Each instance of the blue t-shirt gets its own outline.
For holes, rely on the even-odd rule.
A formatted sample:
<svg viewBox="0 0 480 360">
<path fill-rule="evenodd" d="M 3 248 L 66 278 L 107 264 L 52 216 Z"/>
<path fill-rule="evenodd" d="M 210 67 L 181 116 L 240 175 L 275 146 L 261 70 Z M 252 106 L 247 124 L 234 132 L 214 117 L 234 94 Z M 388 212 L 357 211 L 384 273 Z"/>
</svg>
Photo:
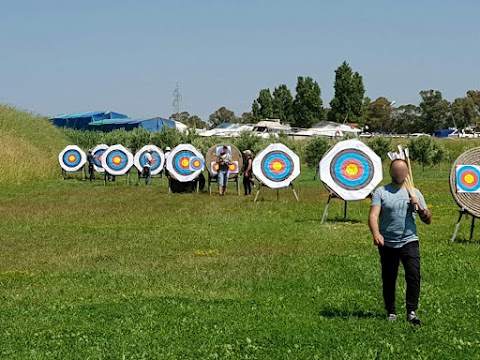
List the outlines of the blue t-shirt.
<svg viewBox="0 0 480 360">
<path fill-rule="evenodd" d="M 379 218 L 379 230 L 384 239 L 385 245 L 392 248 L 399 248 L 412 241 L 418 241 L 417 229 L 415 221 L 416 214 L 413 206 L 410 202 L 410 197 L 406 188 L 397 189 L 390 184 L 376 189 L 372 197 L 371 206 L 381 206 Z M 427 207 L 423 196 L 419 190 L 415 188 L 415 194 L 419 199 L 421 206 L 426 209 Z"/>
</svg>

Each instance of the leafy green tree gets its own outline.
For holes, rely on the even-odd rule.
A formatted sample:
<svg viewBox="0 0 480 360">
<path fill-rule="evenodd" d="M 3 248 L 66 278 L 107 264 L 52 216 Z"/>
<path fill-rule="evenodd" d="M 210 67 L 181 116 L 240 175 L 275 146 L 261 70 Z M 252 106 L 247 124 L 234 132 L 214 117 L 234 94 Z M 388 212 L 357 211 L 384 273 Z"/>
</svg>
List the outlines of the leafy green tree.
<svg viewBox="0 0 480 360">
<path fill-rule="evenodd" d="M 261 89 L 257 101 L 260 107 L 260 113 L 259 111 L 260 119 L 272 118 L 273 116 L 273 99 L 269 89 Z"/>
<path fill-rule="evenodd" d="M 437 90 L 427 90 L 419 92 L 423 100 L 419 105 L 421 112 L 421 130 L 427 133 L 432 133 L 436 130 L 443 129 L 453 121 L 448 121 L 449 117 L 449 102 L 442 98 L 441 92 Z"/>
<path fill-rule="evenodd" d="M 297 82 L 295 99 L 292 106 L 293 110 L 293 119 L 292 126 L 301 127 L 307 128 L 324 119 L 324 114 L 323 103 L 321 97 L 321 91 L 319 85 L 310 77 L 298 77 Z"/>
<path fill-rule="evenodd" d="M 226 122 L 236 122 L 236 117 L 233 111 L 230 110 L 225 107 L 221 107 L 209 116 L 209 119 L 213 126 L 218 126 L 223 123 Z"/>
<path fill-rule="evenodd" d="M 284 122 L 292 123 L 293 119 L 293 114 L 292 109 L 293 99 L 292 95 L 290 91 L 286 85 L 283 84 L 274 90 L 273 95 L 273 101 L 272 105 L 273 109 L 273 118 L 278 119 Z"/>
<path fill-rule="evenodd" d="M 342 123 L 345 121 L 354 122 L 358 122 L 362 117 L 364 109 L 363 107 L 365 90 L 362 76 L 357 72 L 354 73 L 348 63 L 344 61 L 337 69 L 335 72 L 335 81 L 334 85 L 335 93 L 334 98 L 330 101 L 331 111 L 329 114 L 329 120 Z"/>
<path fill-rule="evenodd" d="M 392 109 L 390 100 L 384 97 L 379 97 L 374 101 L 368 104 L 366 111 L 367 123 L 369 127 L 370 131 L 380 132 L 381 131 L 385 132 L 389 132 L 393 130 L 392 117 Z"/>
</svg>

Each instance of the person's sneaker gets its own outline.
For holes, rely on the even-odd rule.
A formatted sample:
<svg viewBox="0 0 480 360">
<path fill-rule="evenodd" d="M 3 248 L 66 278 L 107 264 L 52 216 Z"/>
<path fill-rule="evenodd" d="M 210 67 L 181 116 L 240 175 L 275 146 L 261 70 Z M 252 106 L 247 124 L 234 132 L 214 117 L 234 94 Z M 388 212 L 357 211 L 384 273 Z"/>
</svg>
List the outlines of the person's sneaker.
<svg viewBox="0 0 480 360">
<path fill-rule="evenodd" d="M 387 315 L 387 320 L 390 321 L 396 321 L 397 319 L 397 318 L 396 314 L 392 313 L 391 313 Z"/>
<path fill-rule="evenodd" d="M 415 311 L 412 311 L 407 314 L 407 321 L 413 324 L 414 325 L 420 325 L 421 323 L 420 318 L 416 315 Z"/>
</svg>

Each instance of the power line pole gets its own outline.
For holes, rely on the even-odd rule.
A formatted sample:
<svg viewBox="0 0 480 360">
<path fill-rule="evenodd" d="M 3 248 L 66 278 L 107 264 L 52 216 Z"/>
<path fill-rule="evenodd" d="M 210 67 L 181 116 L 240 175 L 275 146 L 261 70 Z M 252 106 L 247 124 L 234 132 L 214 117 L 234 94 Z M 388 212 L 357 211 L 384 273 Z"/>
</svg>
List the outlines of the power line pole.
<svg viewBox="0 0 480 360">
<path fill-rule="evenodd" d="M 176 119 L 177 121 L 180 113 L 180 109 L 181 105 L 182 97 L 179 86 L 178 82 L 173 93 L 173 99 L 174 97 L 173 104 L 174 110 L 176 115 Z"/>
</svg>

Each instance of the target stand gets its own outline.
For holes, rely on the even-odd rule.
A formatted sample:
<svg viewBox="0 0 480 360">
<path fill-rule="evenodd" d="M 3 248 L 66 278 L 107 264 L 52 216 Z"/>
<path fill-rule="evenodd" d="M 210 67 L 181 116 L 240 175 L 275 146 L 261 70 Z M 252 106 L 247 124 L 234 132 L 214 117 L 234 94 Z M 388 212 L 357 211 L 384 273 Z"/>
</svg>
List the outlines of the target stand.
<svg viewBox="0 0 480 360">
<path fill-rule="evenodd" d="M 466 219 L 469 215 L 472 216 L 472 221 L 471 223 L 469 240 L 470 242 L 473 238 L 474 229 L 475 225 L 475 220 L 477 217 L 466 210 L 465 209 L 461 209 L 460 211 L 459 209 L 459 215 L 457 223 L 456 223 L 452 237 L 450 241 L 453 242 L 455 241 L 457 235 L 463 215 Z"/>
<path fill-rule="evenodd" d="M 321 223 L 322 225 L 325 221 L 328 215 L 328 211 L 331 200 L 335 198 L 338 199 L 340 199 L 344 201 L 344 217 L 342 218 L 346 219 L 347 215 L 347 201 L 342 199 L 337 195 L 333 192 L 330 192 L 329 195 L 323 214 L 321 221 Z"/>
<path fill-rule="evenodd" d="M 210 196 L 212 195 L 212 183 L 218 183 L 218 179 L 216 175 L 212 175 L 209 171 L 208 173 L 208 188 Z M 228 186 L 228 182 L 232 182 L 236 184 L 237 194 L 238 195 L 240 195 L 240 183 L 239 176 L 237 175 L 231 177 L 229 176 L 227 184 Z"/>
<path fill-rule="evenodd" d="M 61 168 L 61 172 L 62 180 L 67 180 L 68 178 L 68 174 L 71 173 L 76 173 L 72 171 L 66 171 L 65 169 Z M 86 168 L 84 165 L 79 171 L 75 171 L 78 172 L 80 171 L 82 174 L 82 180 L 84 180 L 84 182 L 87 178 L 86 172 Z"/>
<path fill-rule="evenodd" d="M 459 156 L 453 164 L 450 175 L 450 191 L 455 201 L 460 208 L 459 212 L 459 216 L 450 242 L 455 241 L 458 233 L 462 218 L 472 216 L 472 221 L 470 227 L 470 233 L 469 242 L 473 239 L 475 223 L 476 218 L 480 218 L 480 146 L 469 150 Z"/>
<path fill-rule="evenodd" d="M 269 187 L 267 186 L 266 186 L 260 182 L 259 185 L 259 186 L 254 199 L 254 203 L 256 202 L 260 194 L 262 187 Z M 297 202 L 299 202 L 299 198 L 296 190 L 294 187 L 293 182 L 289 184 L 288 187 L 291 188 L 295 198 Z M 278 201 L 280 198 L 279 192 L 280 188 L 276 188 L 276 195 Z"/>
</svg>

